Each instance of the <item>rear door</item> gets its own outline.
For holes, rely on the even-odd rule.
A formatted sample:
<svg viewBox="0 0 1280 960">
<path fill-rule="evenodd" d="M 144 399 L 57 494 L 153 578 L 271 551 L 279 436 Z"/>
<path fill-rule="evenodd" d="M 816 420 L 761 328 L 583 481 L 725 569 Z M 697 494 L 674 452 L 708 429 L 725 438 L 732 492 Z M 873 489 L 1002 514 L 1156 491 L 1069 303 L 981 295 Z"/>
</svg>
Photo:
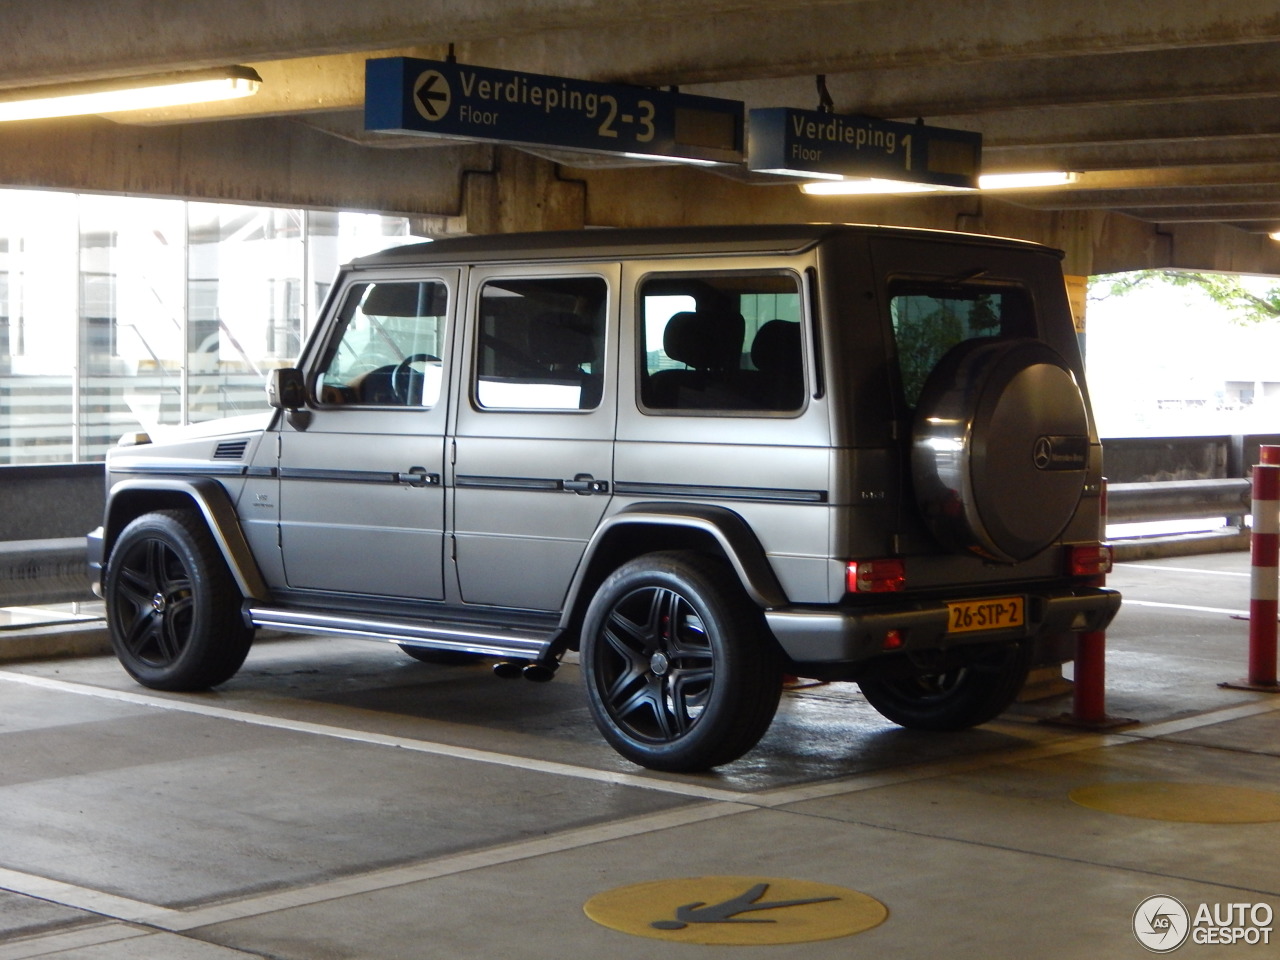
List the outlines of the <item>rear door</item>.
<svg viewBox="0 0 1280 960">
<path fill-rule="evenodd" d="M 612 495 L 616 393 L 610 368 L 616 354 L 618 265 L 598 264 L 566 267 L 478 268 L 470 271 L 468 328 L 464 348 L 467 364 L 459 397 L 453 471 L 453 535 L 458 585 L 464 602 L 539 610 L 559 610 L 579 561 Z"/>
</svg>

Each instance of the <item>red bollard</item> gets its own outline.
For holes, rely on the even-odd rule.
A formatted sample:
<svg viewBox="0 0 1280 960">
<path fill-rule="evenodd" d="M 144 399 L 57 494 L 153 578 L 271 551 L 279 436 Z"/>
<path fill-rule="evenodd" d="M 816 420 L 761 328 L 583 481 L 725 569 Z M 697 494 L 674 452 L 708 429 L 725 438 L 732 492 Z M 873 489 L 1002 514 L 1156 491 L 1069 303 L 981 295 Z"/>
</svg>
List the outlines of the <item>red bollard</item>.
<svg viewBox="0 0 1280 960">
<path fill-rule="evenodd" d="M 1091 631 L 1077 634 L 1074 672 L 1072 720 L 1084 725 L 1110 724 L 1111 718 L 1107 717 L 1105 706 L 1105 632 Z"/>
<path fill-rule="evenodd" d="M 1251 585 L 1249 615 L 1248 677 L 1242 681 L 1224 683 L 1219 686 L 1280 693 L 1280 686 L 1277 682 L 1277 619 L 1280 614 L 1280 447 L 1263 446 L 1260 453 L 1265 461 L 1253 468 L 1252 486 Z M 1272 457 L 1275 462 L 1265 462 Z"/>
<path fill-rule="evenodd" d="M 1090 631 L 1076 634 L 1076 644 L 1073 677 L 1073 699 L 1072 712 L 1056 721 L 1061 724 L 1098 730 L 1130 725 L 1138 722 L 1132 719 L 1109 716 L 1106 711 L 1105 696 L 1105 631 Z M 1104 479 L 1101 500 L 1099 539 L 1105 541 L 1107 509 L 1106 484 Z M 1105 577 L 1099 577 L 1098 585 L 1105 583 Z"/>
</svg>

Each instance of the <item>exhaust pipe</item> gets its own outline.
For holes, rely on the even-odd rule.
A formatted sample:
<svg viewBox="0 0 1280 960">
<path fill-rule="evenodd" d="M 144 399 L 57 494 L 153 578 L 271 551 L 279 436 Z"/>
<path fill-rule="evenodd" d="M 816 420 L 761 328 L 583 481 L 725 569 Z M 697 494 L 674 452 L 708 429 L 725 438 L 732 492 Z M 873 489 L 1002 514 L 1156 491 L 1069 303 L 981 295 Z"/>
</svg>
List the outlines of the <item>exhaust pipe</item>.
<svg viewBox="0 0 1280 960">
<path fill-rule="evenodd" d="M 525 660 L 509 660 L 496 663 L 493 667 L 493 671 L 496 676 L 506 679 L 514 679 L 522 676 L 531 682 L 542 683 L 548 682 L 554 678 L 559 663 L 532 662 Z"/>
</svg>

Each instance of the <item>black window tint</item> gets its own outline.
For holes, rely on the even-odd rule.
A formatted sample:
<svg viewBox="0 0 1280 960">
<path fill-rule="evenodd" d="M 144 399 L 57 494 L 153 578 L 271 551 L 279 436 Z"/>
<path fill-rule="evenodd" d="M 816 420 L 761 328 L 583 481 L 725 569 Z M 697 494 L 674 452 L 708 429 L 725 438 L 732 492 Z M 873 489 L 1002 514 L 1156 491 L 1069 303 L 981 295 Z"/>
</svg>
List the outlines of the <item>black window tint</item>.
<svg viewBox="0 0 1280 960">
<path fill-rule="evenodd" d="M 643 407 L 651 410 L 749 412 L 795 412 L 805 401 L 801 294 L 796 276 L 789 274 L 732 274 L 709 276 L 652 277 L 641 286 L 639 321 L 641 342 L 640 398 Z"/>
<path fill-rule="evenodd" d="M 436 281 L 359 283 L 348 290 L 334 335 L 328 347 L 316 385 L 316 398 L 325 405 L 378 405 L 430 407 L 439 400 L 442 376 L 441 359 L 446 329 L 448 291 L 444 284 Z"/>
<path fill-rule="evenodd" d="M 897 359 L 905 398 L 910 407 L 916 407 L 928 376 L 946 353 L 960 343 L 970 339 L 1029 337 L 1035 335 L 1034 319 L 1027 294 L 1022 288 L 982 285 L 963 285 L 898 282 L 890 287 L 890 313 L 897 349 Z"/>
<path fill-rule="evenodd" d="M 602 396 L 607 282 L 599 277 L 501 279 L 485 283 L 481 293 L 479 326 L 480 336 L 474 397 L 482 409 L 594 410 Z"/>
</svg>

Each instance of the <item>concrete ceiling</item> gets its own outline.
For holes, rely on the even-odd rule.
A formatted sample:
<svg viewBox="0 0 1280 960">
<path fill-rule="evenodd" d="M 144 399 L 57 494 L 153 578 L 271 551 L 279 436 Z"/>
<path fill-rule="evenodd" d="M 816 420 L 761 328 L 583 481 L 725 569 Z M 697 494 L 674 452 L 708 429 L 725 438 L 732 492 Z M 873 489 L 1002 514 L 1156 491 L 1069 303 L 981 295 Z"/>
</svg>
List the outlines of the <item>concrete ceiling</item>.
<svg viewBox="0 0 1280 960">
<path fill-rule="evenodd" d="M 127 124 L 196 125 L 249 116 L 270 124 L 305 124 L 368 148 L 406 145 L 404 140 L 361 133 L 364 58 L 402 53 L 442 59 L 450 43 L 464 63 L 607 81 L 666 86 L 744 100 L 748 106 L 818 106 L 815 76 L 824 73 L 837 110 L 975 130 L 984 133 L 984 173 L 1055 169 L 1081 174 L 1072 188 L 1002 195 L 1002 199 L 1040 210 L 1107 210 L 1157 224 L 1214 223 L 1251 233 L 1280 231 L 1280 5 L 1273 0 L 1164 0 L 545 0 L 360 0 L 359 4 L 297 0 L 219 0 L 200 4 L 159 0 L 11 0 L 5 3 L 6 32 L 13 41 L 0 61 L 0 88 L 233 63 L 254 66 L 265 80 L 261 93 L 247 101 L 117 117 Z"/>
</svg>

